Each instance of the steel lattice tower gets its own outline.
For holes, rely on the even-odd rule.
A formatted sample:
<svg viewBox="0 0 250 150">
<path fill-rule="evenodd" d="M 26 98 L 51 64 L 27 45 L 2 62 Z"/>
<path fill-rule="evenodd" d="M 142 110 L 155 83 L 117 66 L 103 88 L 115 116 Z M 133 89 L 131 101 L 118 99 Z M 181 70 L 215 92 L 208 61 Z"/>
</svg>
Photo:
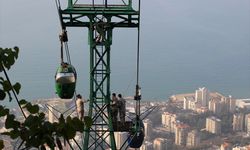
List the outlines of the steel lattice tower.
<svg viewBox="0 0 250 150">
<path fill-rule="evenodd" d="M 140 15 L 139 8 L 135 3 L 132 7 L 132 0 L 115 0 L 113 3 L 108 0 L 99 1 L 95 0 L 90 1 L 90 3 L 79 4 L 79 1 L 68 0 L 68 7 L 62 10 L 59 2 L 58 8 L 61 24 L 63 29 L 70 27 L 87 27 L 89 32 L 90 69 L 90 73 L 89 114 L 88 114 L 93 120 L 93 125 L 85 131 L 83 147 L 84 150 L 91 149 L 97 150 L 108 149 L 117 150 L 114 135 L 114 131 L 119 131 L 123 130 L 116 126 L 112 120 L 110 108 L 111 99 L 110 98 L 110 57 L 112 41 L 112 32 L 114 28 L 139 28 Z M 133 8 L 137 7 L 137 11 Z M 136 1 L 137 5 L 139 1 Z"/>
</svg>

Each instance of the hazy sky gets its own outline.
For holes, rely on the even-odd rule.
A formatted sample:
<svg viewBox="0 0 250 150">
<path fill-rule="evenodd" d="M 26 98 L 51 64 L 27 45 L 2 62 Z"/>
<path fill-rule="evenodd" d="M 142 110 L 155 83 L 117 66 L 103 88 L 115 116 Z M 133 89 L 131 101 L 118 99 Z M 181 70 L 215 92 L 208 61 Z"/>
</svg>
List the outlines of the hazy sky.
<svg viewBox="0 0 250 150">
<path fill-rule="evenodd" d="M 197 88 L 201 86 L 206 86 L 212 91 L 220 91 L 225 94 L 231 94 L 237 97 L 245 97 L 250 96 L 250 0 L 142 0 L 141 25 L 141 83 L 145 98 L 150 99 L 165 99 L 172 94 L 187 92 L 192 92 Z M 56 10 L 55 3 L 53 0 L 0 0 L 0 47 L 8 47 L 19 46 L 21 50 L 20 57 L 17 64 L 11 73 L 13 80 L 23 82 L 23 89 L 24 97 L 37 98 L 45 98 L 55 96 L 54 91 L 54 74 L 59 62 L 59 46 L 58 35 L 60 31 L 59 21 Z M 135 76 L 136 32 L 134 29 L 127 30 L 123 29 L 115 29 L 112 49 L 112 77 L 111 81 L 112 85 L 112 91 L 125 93 L 125 95 L 132 95 L 134 92 Z M 73 62 L 77 68 L 79 76 L 78 86 L 79 91 L 85 95 L 88 95 L 89 76 L 87 34 L 86 29 L 76 28 L 68 29 L 70 41 L 69 42 Z"/>
</svg>

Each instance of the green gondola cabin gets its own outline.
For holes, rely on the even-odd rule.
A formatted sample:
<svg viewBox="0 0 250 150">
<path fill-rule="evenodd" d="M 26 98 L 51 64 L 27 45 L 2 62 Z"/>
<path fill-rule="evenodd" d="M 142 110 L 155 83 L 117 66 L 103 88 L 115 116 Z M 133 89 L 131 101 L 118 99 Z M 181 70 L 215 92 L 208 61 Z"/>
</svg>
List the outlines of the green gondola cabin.
<svg viewBox="0 0 250 150">
<path fill-rule="evenodd" d="M 77 78 L 75 68 L 71 65 L 66 63 L 62 63 L 58 68 L 55 77 L 55 84 L 56 92 L 59 97 L 63 99 L 71 99 L 74 95 L 76 84 L 76 80 Z"/>
</svg>

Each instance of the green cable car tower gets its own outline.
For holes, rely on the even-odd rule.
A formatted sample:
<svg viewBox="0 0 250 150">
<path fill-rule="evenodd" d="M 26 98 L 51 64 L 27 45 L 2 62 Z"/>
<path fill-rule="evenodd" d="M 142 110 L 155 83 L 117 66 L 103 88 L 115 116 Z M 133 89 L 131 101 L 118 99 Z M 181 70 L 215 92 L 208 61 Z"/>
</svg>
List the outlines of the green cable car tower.
<svg viewBox="0 0 250 150">
<path fill-rule="evenodd" d="M 56 1 L 63 31 L 68 27 L 87 27 L 88 29 L 90 61 L 90 76 L 89 111 L 88 115 L 93 119 L 93 123 L 91 127 L 86 129 L 84 134 L 83 147 L 84 150 L 103 150 L 108 149 L 117 150 L 114 135 L 114 131 L 125 131 L 124 127 L 118 127 L 111 118 L 111 110 L 110 103 L 111 105 L 110 78 L 110 57 L 112 41 L 112 32 L 114 28 L 137 28 L 139 33 L 140 11 L 140 0 L 134 1 L 132 4 L 132 0 L 84 0 L 83 3 L 77 0 L 68 0 L 66 9 L 61 8 L 60 0 Z"/>
</svg>

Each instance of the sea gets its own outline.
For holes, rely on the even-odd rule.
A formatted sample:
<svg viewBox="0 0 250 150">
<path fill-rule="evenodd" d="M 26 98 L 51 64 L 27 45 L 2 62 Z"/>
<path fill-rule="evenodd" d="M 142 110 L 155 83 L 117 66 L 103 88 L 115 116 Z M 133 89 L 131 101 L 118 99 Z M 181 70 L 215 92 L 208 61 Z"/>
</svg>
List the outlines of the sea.
<svg viewBox="0 0 250 150">
<path fill-rule="evenodd" d="M 172 95 L 182 93 L 191 93 L 200 87 L 206 87 L 212 92 L 216 91 L 226 96 L 230 95 L 235 98 L 250 98 L 250 0 L 244 0 L 239 1 L 231 0 L 209 0 L 201 1 L 197 0 L 183 1 L 158 0 L 154 1 L 143 1 L 141 13 L 139 75 L 139 83 L 142 93 L 142 100 L 149 101 L 165 101 Z M 10 1 L 1 1 L 0 10 L 0 46 L 4 48 L 18 46 L 20 49 L 19 57 L 16 63 L 8 72 L 12 83 L 20 82 L 22 86 L 18 99 L 25 99 L 29 101 L 40 99 L 45 99 L 58 97 L 55 93 L 55 72 L 60 63 L 60 44 L 58 36 L 61 31 L 58 17 L 55 5 L 48 0 L 42 1 L 37 1 L 27 0 L 26 3 L 16 0 Z M 125 96 L 131 96 L 135 95 L 136 75 L 137 29 L 126 29 L 122 28 L 113 30 L 113 39 L 111 49 L 111 93 L 120 93 Z M 89 59 L 88 30 L 84 28 L 67 28 L 69 40 L 68 44 L 72 63 L 75 67 L 78 75 L 76 92 L 81 94 L 85 98 L 89 97 L 89 87 L 90 83 L 89 78 Z M 7 98 L 3 103 L 6 105 L 14 106 L 16 101 L 8 102 Z"/>
</svg>

